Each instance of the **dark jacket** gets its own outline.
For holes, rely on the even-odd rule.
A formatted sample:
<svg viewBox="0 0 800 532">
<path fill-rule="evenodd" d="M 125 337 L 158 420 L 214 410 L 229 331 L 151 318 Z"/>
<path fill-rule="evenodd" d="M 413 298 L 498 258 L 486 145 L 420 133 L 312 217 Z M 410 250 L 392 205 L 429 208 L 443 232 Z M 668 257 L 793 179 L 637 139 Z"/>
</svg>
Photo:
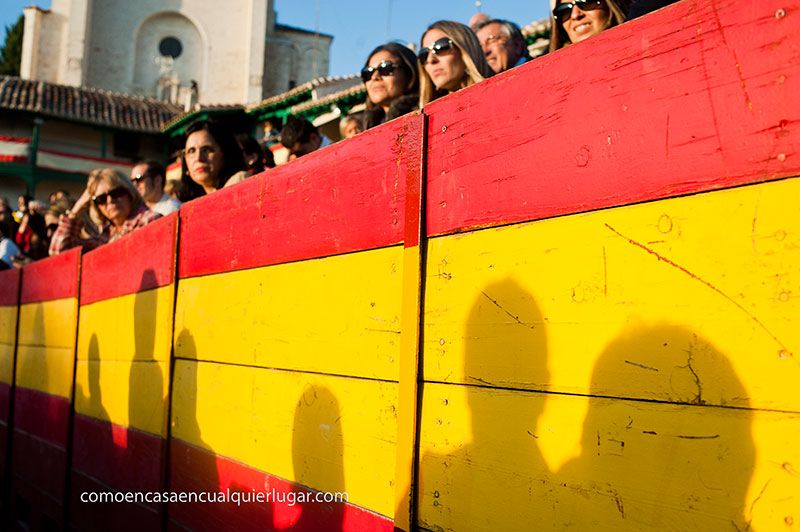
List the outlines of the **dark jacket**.
<svg viewBox="0 0 800 532">
<path fill-rule="evenodd" d="M 363 126 L 365 130 L 376 126 L 408 113 L 414 111 L 418 108 L 419 98 L 419 94 L 409 94 L 397 98 L 390 106 L 386 114 L 381 107 L 375 107 L 364 112 Z"/>
<path fill-rule="evenodd" d="M 646 14 L 676 2 L 678 0 L 633 0 L 632 4 L 627 15 L 627 20 L 633 19 Z"/>
</svg>

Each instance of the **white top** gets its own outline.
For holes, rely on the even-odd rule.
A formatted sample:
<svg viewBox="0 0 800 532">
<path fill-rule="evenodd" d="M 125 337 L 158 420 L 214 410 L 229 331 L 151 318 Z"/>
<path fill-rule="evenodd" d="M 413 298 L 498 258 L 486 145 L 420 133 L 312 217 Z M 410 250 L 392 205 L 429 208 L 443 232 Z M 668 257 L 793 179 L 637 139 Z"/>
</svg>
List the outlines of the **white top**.
<svg viewBox="0 0 800 532">
<path fill-rule="evenodd" d="M 181 202 L 164 193 L 158 202 L 149 209 L 165 216 L 179 209 L 181 205 Z"/>
<path fill-rule="evenodd" d="M 20 254 L 20 250 L 14 242 L 8 238 L 0 237 L 0 260 L 6 263 L 10 267 L 15 267 L 11 258 L 19 254 Z"/>
</svg>

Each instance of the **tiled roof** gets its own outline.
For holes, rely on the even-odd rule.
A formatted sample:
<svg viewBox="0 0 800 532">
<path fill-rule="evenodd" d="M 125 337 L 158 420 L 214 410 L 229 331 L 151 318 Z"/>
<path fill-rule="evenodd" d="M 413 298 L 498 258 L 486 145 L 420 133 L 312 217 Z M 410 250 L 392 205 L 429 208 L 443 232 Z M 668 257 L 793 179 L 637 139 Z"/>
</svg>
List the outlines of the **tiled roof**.
<svg viewBox="0 0 800 532">
<path fill-rule="evenodd" d="M 286 92 L 269 97 L 257 103 L 249 105 L 247 108 L 248 113 L 258 112 L 271 107 L 278 107 L 294 98 L 310 92 L 318 87 L 335 82 L 354 80 L 360 77 L 355 74 L 344 76 L 324 76 L 302 84 Z"/>
<path fill-rule="evenodd" d="M 40 81 L 29 80 L 8 76 L 0 76 L 0 109 L 28 112 L 59 118 L 66 120 L 135 131 L 154 133 L 160 132 L 162 125 L 182 111 L 181 107 L 167 102 L 130 95 L 111 92 L 92 88 L 67 86 Z"/>
<path fill-rule="evenodd" d="M 532 57 L 537 57 L 546 53 L 549 46 L 550 36 L 550 26 L 551 22 L 549 18 L 545 18 L 531 23 L 522 28 L 521 31 L 527 42 L 529 51 Z"/>
<path fill-rule="evenodd" d="M 333 104 L 347 97 L 356 97 L 361 96 L 366 97 L 366 89 L 363 84 L 359 84 L 326 96 L 317 100 L 311 100 L 294 106 L 290 108 L 290 114 L 298 114 L 315 108 Z"/>
<path fill-rule="evenodd" d="M 244 106 L 239 104 L 210 104 L 206 105 L 200 104 L 195 106 L 195 108 L 187 112 L 182 112 L 174 116 L 162 125 L 162 130 L 167 131 L 178 123 L 191 121 L 195 116 L 199 116 L 205 113 L 218 113 L 244 111 Z"/>
</svg>

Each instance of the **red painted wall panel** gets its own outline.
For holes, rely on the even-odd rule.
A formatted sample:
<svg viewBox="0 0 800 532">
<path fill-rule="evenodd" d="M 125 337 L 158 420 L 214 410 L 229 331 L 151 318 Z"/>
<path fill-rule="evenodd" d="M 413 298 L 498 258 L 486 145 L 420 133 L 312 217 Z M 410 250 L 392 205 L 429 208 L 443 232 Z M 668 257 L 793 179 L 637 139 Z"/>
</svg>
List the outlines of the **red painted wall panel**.
<svg viewBox="0 0 800 532">
<path fill-rule="evenodd" d="M 56 256 L 50 257 L 31 263 L 23 268 L 21 300 L 22 304 L 46 301 L 78 296 L 79 271 L 81 252 L 81 248 L 75 248 Z"/>
<path fill-rule="evenodd" d="M 83 255 L 80 304 L 84 305 L 109 298 L 130 294 L 167 285 L 173 282 L 174 276 L 178 218 L 178 214 L 174 213 L 142 228 L 121 239 Z"/>
<path fill-rule="evenodd" d="M 428 117 L 427 180 L 427 231 L 430 235 L 556 216 L 800 174 L 800 45 L 796 37 L 800 30 L 800 0 L 763 0 L 758 2 L 685 0 L 648 16 L 635 20 L 430 104 L 425 110 Z"/>
<path fill-rule="evenodd" d="M 98 420 L 84 415 L 76 414 L 74 420 L 72 469 L 117 490 L 136 491 L 155 491 L 163 489 L 162 474 L 164 447 L 162 439 L 141 431 L 113 424 L 107 421 Z"/>
<path fill-rule="evenodd" d="M 405 191 L 407 174 L 420 171 L 423 116 L 411 115 L 369 131 L 352 139 L 310 154 L 288 164 L 268 171 L 243 183 L 186 204 L 181 208 L 181 231 L 179 261 L 179 273 L 182 278 L 306 259 L 386 246 L 402 242 L 404 233 Z"/>
<path fill-rule="evenodd" d="M 238 505 L 234 503 L 214 504 L 170 504 L 168 511 L 170 518 L 170 529 L 203 531 L 230 530 L 244 531 L 289 530 L 297 532 L 353 531 L 393 531 L 393 520 L 349 504 L 337 503 L 298 504 L 291 506 L 287 503 L 264 504 L 256 502 Z M 170 443 L 171 447 L 170 489 L 174 491 L 192 492 L 228 490 L 249 493 L 253 490 L 269 492 L 273 489 L 282 494 L 308 490 L 303 487 L 197 448 L 174 438 Z"/>
<path fill-rule="evenodd" d="M 73 471 L 71 483 L 71 493 L 70 524 L 72 529 L 84 532 L 136 532 L 161 530 L 162 515 L 163 509 L 157 509 L 134 503 L 91 503 L 81 501 L 81 493 L 110 491 L 107 486 L 83 474 Z"/>
<path fill-rule="evenodd" d="M 12 468 L 14 476 L 21 479 L 35 490 L 58 502 L 59 506 L 63 503 L 66 477 L 66 453 L 65 449 L 42 439 L 15 429 L 13 436 L 12 451 L 13 455 Z"/>
<path fill-rule="evenodd" d="M 66 450 L 70 409 L 70 404 L 67 399 L 38 391 L 21 387 L 15 387 L 15 430 L 25 432 L 35 437 L 44 439 L 51 444 Z"/>
<path fill-rule="evenodd" d="M 21 277 L 21 270 L 17 269 L 11 269 L 0 271 L 0 306 L 15 306 L 18 304 L 19 292 L 19 285 Z"/>
</svg>

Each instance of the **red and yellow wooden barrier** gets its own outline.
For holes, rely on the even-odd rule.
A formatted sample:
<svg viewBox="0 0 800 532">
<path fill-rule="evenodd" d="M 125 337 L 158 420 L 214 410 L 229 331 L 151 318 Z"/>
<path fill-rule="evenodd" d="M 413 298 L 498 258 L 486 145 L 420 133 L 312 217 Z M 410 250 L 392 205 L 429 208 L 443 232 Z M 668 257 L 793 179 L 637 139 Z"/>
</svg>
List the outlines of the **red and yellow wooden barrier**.
<svg viewBox="0 0 800 532">
<path fill-rule="evenodd" d="M 9 446 L 11 411 L 11 397 L 13 388 L 17 333 L 18 314 L 19 310 L 20 270 L 7 270 L 0 272 L 0 478 L 4 479 L 0 492 L 0 497 L 5 503 L 6 495 L 6 483 L 7 465 Z"/>
<path fill-rule="evenodd" d="M 14 497 L 58 523 L 66 500 L 66 459 L 71 459 L 70 525 L 76 529 L 265 530 L 595 530 L 793 530 L 800 517 L 800 401 L 795 390 L 800 382 L 800 286 L 800 134 L 800 46 L 800 0 L 750 2 L 686 0 L 437 101 L 422 110 L 182 207 L 180 219 L 169 217 L 84 257 L 79 297 L 77 252 L 29 266 L 23 271 L 17 338 L 7 332 L 17 318 L 14 287 L 0 289 L 0 391 L 14 384 Z M 81 491 L 237 492 L 241 502 L 101 505 L 80 502 Z M 76 326 L 78 330 L 73 435 L 68 434 Z M 293 502 L 320 492 L 348 494 L 347 502 Z"/>
<path fill-rule="evenodd" d="M 83 256 L 76 370 L 75 414 L 73 435 L 71 525 L 81 530 L 126 530 L 159 529 L 165 505 L 129 504 L 91 504 L 81 501 L 81 494 L 94 491 L 159 492 L 165 490 L 166 450 L 176 242 L 178 216 L 172 215 L 135 232 L 130 236 Z"/>
<path fill-rule="evenodd" d="M 735 3 L 684 2 L 537 61 L 428 107 L 428 245 L 424 325 L 424 382 L 420 435 L 419 525 L 430 529 L 481 530 L 561 529 L 650 530 L 784 529 L 797 519 L 800 454 L 792 443 L 800 436 L 800 404 L 797 400 L 800 304 L 793 295 L 800 262 L 800 210 L 797 206 L 800 179 L 772 180 L 798 175 L 797 135 L 787 127 L 800 119 L 794 95 L 800 69 L 792 36 L 800 26 L 784 16 L 792 10 L 783 2 Z M 525 128 L 508 116 L 526 115 Z M 505 90 L 504 99 L 489 96 Z"/>
<path fill-rule="evenodd" d="M 37 530 L 63 525 L 67 481 L 68 447 L 78 311 L 78 297 L 80 250 L 76 249 L 26 266 L 22 277 L 15 377 L 14 422 L 12 445 L 12 518 Z"/>
<path fill-rule="evenodd" d="M 284 502 L 240 507 L 182 505 L 170 510 L 170 519 L 184 526 L 205 530 L 234 521 L 237 529 L 286 528 L 301 530 L 337 530 L 390 529 L 394 512 L 394 474 L 404 265 L 402 245 L 407 223 L 418 226 L 422 117 L 415 115 L 314 154 L 210 198 L 187 205 L 181 211 L 180 275 L 175 324 L 175 379 L 173 389 L 172 487 L 184 490 L 255 490 L 347 492 L 348 504 L 290 506 Z M 415 183 L 409 200 L 408 183 Z M 407 199 L 413 207 L 408 218 Z"/>
</svg>

